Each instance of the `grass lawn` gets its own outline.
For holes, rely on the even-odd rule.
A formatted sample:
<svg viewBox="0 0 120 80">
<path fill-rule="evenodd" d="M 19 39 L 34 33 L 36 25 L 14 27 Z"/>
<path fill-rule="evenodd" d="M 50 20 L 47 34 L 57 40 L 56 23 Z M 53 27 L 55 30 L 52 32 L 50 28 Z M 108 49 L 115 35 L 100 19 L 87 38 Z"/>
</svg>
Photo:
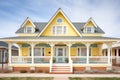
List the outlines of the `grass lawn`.
<svg viewBox="0 0 120 80">
<path fill-rule="evenodd" d="M 0 79 L 1 80 L 53 80 L 53 78 L 51 77 L 41 77 L 43 78 L 39 77 L 3 77 L 1 78 Z"/>
<path fill-rule="evenodd" d="M 80 78 L 76 77 L 72 78 L 70 76 L 69 80 L 120 80 L 120 78 Z"/>
</svg>

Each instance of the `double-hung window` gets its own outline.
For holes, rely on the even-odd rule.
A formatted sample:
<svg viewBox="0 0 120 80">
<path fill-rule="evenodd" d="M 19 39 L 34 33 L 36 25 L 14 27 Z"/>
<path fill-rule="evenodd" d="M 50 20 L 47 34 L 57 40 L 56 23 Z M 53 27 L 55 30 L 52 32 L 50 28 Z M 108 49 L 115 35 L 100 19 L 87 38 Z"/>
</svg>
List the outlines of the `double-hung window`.
<svg viewBox="0 0 120 80">
<path fill-rule="evenodd" d="M 33 33 L 33 27 L 25 27 L 24 32 L 27 33 Z"/>
<path fill-rule="evenodd" d="M 67 32 L 67 27 L 65 26 L 53 26 L 52 31 L 54 35 L 59 35 L 68 33 Z"/>
<path fill-rule="evenodd" d="M 85 27 L 84 32 L 87 33 L 94 33 L 95 30 L 94 27 Z"/>
<path fill-rule="evenodd" d="M 78 56 L 87 56 L 87 48 L 83 47 L 79 47 L 77 51 L 78 53 L 77 52 Z M 91 56 L 91 48 L 89 48 L 89 56 Z"/>
<path fill-rule="evenodd" d="M 34 56 L 44 56 L 44 48 L 34 48 Z"/>
</svg>

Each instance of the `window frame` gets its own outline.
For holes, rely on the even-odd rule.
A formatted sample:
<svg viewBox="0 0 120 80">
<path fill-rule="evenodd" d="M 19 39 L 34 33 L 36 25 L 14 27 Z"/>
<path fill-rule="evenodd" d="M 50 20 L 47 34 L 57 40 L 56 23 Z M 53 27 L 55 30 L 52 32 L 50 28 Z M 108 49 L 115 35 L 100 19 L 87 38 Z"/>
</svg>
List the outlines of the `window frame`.
<svg viewBox="0 0 120 80">
<path fill-rule="evenodd" d="M 66 25 L 56 25 L 52 27 L 52 34 L 55 35 L 62 35 L 67 34 L 67 30 L 68 32 L 67 27 Z M 58 27 L 61 27 L 61 33 L 58 33 Z"/>
<path fill-rule="evenodd" d="M 86 48 L 86 57 L 87 55 L 87 48 L 85 47 L 77 47 L 77 56 L 83 56 L 80 54 L 82 54 L 81 52 L 81 48 Z M 92 49 L 93 48 L 89 47 L 89 56 L 92 56 Z M 79 48 L 79 52 L 78 50 Z"/>
<path fill-rule="evenodd" d="M 63 19 L 61 18 L 57 18 L 56 22 L 59 24 L 59 23 L 63 23 Z M 61 22 L 58 22 L 58 20 L 61 20 Z"/>
<path fill-rule="evenodd" d="M 95 31 L 95 30 L 94 26 L 86 26 L 84 29 L 84 33 L 94 33 Z M 91 30 L 88 30 L 89 29 Z"/>
<path fill-rule="evenodd" d="M 34 28 L 32 26 L 28 26 L 24 28 L 24 33 L 34 33 Z M 32 30 L 30 32 L 27 30 Z"/>
<path fill-rule="evenodd" d="M 35 53 L 35 49 L 40 49 L 40 54 L 41 52 L 40 56 L 45 56 L 45 47 L 34 47 L 34 56 L 36 56 Z M 44 50 L 43 51 L 43 49 L 44 49 Z"/>
</svg>

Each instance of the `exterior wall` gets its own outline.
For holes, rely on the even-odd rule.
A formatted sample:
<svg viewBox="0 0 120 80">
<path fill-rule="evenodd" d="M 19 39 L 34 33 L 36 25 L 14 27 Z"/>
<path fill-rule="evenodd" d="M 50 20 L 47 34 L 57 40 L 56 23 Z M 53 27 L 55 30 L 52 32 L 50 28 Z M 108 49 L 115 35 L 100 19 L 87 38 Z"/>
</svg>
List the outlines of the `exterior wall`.
<svg viewBox="0 0 120 80">
<path fill-rule="evenodd" d="M 22 56 L 28 56 L 29 54 L 29 48 L 28 47 L 24 47 L 23 49 L 22 47 Z"/>
<path fill-rule="evenodd" d="M 27 70 L 25 71 L 30 72 L 30 67 L 13 67 L 13 71 L 17 72 L 23 70 Z"/>
<path fill-rule="evenodd" d="M 56 36 L 78 36 L 78 34 L 77 33 L 69 23 L 61 13 L 58 13 L 53 20 L 48 26 L 45 30 L 41 35 L 42 36 L 54 36 L 52 33 L 52 27 L 56 25 L 62 26 L 60 25 L 66 25 L 67 27 L 67 31 L 68 29 L 67 34 L 59 35 Z M 63 23 L 61 24 L 60 22 L 60 24 L 56 22 L 58 18 L 62 18 L 63 19 Z"/>
<path fill-rule="evenodd" d="M 71 55 L 72 56 L 77 56 L 77 47 L 74 47 L 70 49 Z"/>
<path fill-rule="evenodd" d="M 86 26 L 88 27 L 92 27 L 90 26 L 95 27 L 93 23 L 91 21 L 89 22 L 88 23 Z"/>
<path fill-rule="evenodd" d="M 96 48 L 92 48 L 92 56 L 98 56 L 98 50 L 100 49 Z"/>
<path fill-rule="evenodd" d="M 45 48 L 45 56 L 51 56 L 51 53 L 48 52 L 51 52 L 51 48 L 49 47 L 47 48 Z"/>
</svg>

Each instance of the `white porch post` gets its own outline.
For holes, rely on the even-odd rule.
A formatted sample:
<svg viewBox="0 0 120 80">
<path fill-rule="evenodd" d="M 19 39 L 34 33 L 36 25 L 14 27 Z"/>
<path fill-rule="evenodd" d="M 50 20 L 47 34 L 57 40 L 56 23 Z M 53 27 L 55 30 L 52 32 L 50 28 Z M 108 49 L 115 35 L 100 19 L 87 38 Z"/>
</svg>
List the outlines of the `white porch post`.
<svg viewBox="0 0 120 80">
<path fill-rule="evenodd" d="M 12 58 L 11 60 L 12 54 L 11 56 L 12 52 L 11 54 L 12 50 L 11 52 L 12 48 L 11 50 L 12 44 L 10 43 L 8 43 L 9 53 L 9 66 L 11 63 Z"/>
<path fill-rule="evenodd" d="M 35 44 L 33 42 L 31 45 L 31 54 L 32 60 L 32 64 L 34 64 L 34 48 Z"/>
<path fill-rule="evenodd" d="M 17 56 L 21 56 L 21 45 L 18 45 L 19 50 L 18 51 L 19 55 Z"/>
<path fill-rule="evenodd" d="M 11 53 L 12 55 L 12 43 L 8 43 L 8 50 L 9 48 L 8 53 L 9 51 L 8 55 L 9 53 L 8 59 L 9 57 L 9 64 L 8 68 L 11 72 L 13 69 L 12 65 L 11 67 L 12 58 L 11 60 L 12 56 Z"/>
<path fill-rule="evenodd" d="M 54 45 L 56 44 L 53 43 L 48 44 L 51 46 L 51 53 L 50 66 L 50 74 L 52 71 L 52 66 L 53 60 L 54 50 L 53 52 L 54 49 Z"/>
<path fill-rule="evenodd" d="M 52 43 L 50 44 L 51 48 L 51 59 L 53 57 L 54 53 L 53 48 L 54 50 L 54 45 L 56 44 Z"/>
<path fill-rule="evenodd" d="M 71 59 L 71 55 L 70 48 L 72 44 L 68 43 L 70 44 L 67 44 L 68 48 L 68 52 L 69 62 Z"/>
<path fill-rule="evenodd" d="M 116 61 L 117 65 L 119 62 L 119 56 L 118 58 L 119 54 L 119 48 L 117 48 L 116 51 Z"/>
<path fill-rule="evenodd" d="M 111 43 L 107 43 L 108 48 L 107 51 L 108 55 L 107 53 L 108 58 L 108 62 L 109 66 L 108 65 L 107 70 L 111 70 L 112 68 L 111 58 L 110 54 L 112 45 Z M 111 55 L 112 55 L 112 54 L 111 53 Z"/>
<path fill-rule="evenodd" d="M 87 56 L 86 61 L 87 67 L 86 65 L 86 70 L 90 70 L 89 63 L 89 48 L 91 44 L 89 43 L 84 44 L 86 45 L 87 51 Z"/>
<path fill-rule="evenodd" d="M 35 43 L 30 43 L 31 47 L 31 56 L 32 60 L 31 64 L 32 64 L 30 68 L 30 70 L 35 70 L 34 61 L 34 49 Z"/>
</svg>

